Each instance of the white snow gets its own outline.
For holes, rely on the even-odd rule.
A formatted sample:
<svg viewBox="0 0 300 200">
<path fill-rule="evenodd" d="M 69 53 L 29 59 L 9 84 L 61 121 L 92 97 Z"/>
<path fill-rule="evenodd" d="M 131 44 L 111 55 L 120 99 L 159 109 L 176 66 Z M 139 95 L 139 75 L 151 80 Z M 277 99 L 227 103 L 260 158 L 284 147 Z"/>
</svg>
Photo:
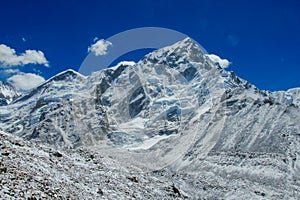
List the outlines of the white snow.
<svg viewBox="0 0 300 200">
<path fill-rule="evenodd" d="M 136 63 L 133 61 L 123 61 L 119 62 L 116 66 L 110 67 L 110 69 L 114 69 L 115 70 L 122 65 L 129 66 L 134 66 Z"/>
<path fill-rule="evenodd" d="M 132 150 L 137 150 L 141 149 L 146 150 L 150 148 L 156 144 L 160 141 L 172 137 L 172 135 L 160 135 L 162 136 L 156 135 L 158 136 L 155 136 L 151 138 L 144 138 L 144 142 L 140 145 L 138 145 L 131 147 L 126 147 L 127 149 Z"/>
<path fill-rule="evenodd" d="M 223 59 L 218 56 L 219 55 L 211 54 L 206 54 L 206 55 L 212 62 L 217 63 L 223 68 L 227 68 L 230 64 L 230 63 L 227 59 Z"/>
</svg>

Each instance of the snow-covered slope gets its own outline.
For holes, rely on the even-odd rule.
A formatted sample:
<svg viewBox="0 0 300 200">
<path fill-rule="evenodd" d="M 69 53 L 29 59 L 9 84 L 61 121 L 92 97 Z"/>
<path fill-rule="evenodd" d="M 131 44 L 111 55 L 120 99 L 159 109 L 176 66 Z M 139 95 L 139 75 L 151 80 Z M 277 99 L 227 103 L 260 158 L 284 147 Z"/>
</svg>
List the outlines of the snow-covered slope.
<svg viewBox="0 0 300 200">
<path fill-rule="evenodd" d="M 296 106 L 300 107 L 300 88 L 292 88 L 294 89 L 290 89 L 287 91 L 282 91 L 274 92 L 272 95 L 281 102 L 288 104 L 294 104 Z"/>
<path fill-rule="evenodd" d="M 90 87 L 85 77 L 72 70 L 68 70 L 53 77 L 33 90 L 17 99 L 9 106 L 1 107 L 0 111 L 1 121 L 6 122 L 1 125 L 2 129 L 27 139 L 69 148 L 81 145 L 83 142 L 87 145 L 92 145 L 94 140 L 98 140 L 104 136 L 102 132 L 103 127 L 106 126 L 105 120 L 101 114 L 103 111 L 99 108 L 95 108 L 95 100 L 89 87 Z"/>
<path fill-rule="evenodd" d="M 0 106 L 8 105 L 10 103 L 19 95 L 15 89 L 11 84 L 7 83 L 5 83 L 0 80 Z"/>
<path fill-rule="evenodd" d="M 7 106 L 0 107 L 0 126 L 2 130 L 32 141 L 41 142 L 47 145 L 57 146 L 62 151 L 84 147 L 92 151 L 100 152 L 123 164 L 137 167 L 158 177 L 165 181 L 171 181 L 187 196 L 197 198 L 217 198 L 221 196 L 229 198 L 299 198 L 300 172 L 300 137 L 299 90 L 295 89 L 284 92 L 273 92 L 261 91 L 252 84 L 221 68 L 219 64 L 209 59 L 205 51 L 190 39 L 186 39 L 173 45 L 157 50 L 147 55 L 137 63 L 122 62 L 115 67 L 96 72 L 90 76 L 85 77 L 71 70 L 59 74 Z"/>
</svg>

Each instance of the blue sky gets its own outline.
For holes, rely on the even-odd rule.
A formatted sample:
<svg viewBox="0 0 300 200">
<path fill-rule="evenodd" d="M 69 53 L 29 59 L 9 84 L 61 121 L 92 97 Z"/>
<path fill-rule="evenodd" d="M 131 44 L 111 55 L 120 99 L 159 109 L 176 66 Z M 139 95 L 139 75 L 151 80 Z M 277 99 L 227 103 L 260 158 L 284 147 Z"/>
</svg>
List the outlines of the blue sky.
<svg viewBox="0 0 300 200">
<path fill-rule="evenodd" d="M 38 74 L 46 79 L 68 68 L 78 70 L 82 62 L 88 54 L 87 48 L 94 43 L 94 38 L 108 38 L 113 35 L 126 30 L 141 27 L 163 27 L 179 31 L 191 37 L 201 44 L 208 52 L 216 54 L 231 61 L 232 65 L 228 69 L 262 89 L 272 90 L 283 90 L 294 87 L 300 87 L 300 1 L 295 0 L 277 1 L 266 0 L 262 1 L 254 0 L 249 1 L 235 0 L 196 0 L 174 1 L 162 0 L 111 1 L 89 0 L 53 0 L 49 1 L 29 0 L 25 1 L 19 0 L 1 1 L 0 24 L 0 43 L 14 50 L 20 55 L 29 49 L 42 51 L 49 64 L 48 68 L 43 64 L 34 64 L 7 66 L 0 65 L 0 78 L 5 79 L 14 74 L 4 73 L 4 68 L 17 70 L 21 72 Z M 140 58 L 144 52 L 139 52 L 126 55 L 130 60 Z"/>
</svg>

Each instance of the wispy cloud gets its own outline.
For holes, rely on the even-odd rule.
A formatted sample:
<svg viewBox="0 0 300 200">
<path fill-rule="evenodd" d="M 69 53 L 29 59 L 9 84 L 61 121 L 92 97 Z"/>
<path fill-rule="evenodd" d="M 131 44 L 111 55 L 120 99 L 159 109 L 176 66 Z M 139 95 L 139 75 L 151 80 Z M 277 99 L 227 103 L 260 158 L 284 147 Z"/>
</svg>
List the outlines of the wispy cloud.
<svg viewBox="0 0 300 200">
<path fill-rule="evenodd" d="M 101 40 L 97 40 L 96 43 L 95 43 L 89 47 L 88 48 L 88 52 L 90 52 L 94 54 L 96 56 L 106 55 L 108 50 L 108 47 L 113 45 L 112 44 L 112 43 L 103 39 L 99 39 Z"/>
<path fill-rule="evenodd" d="M 0 73 L 7 74 L 8 75 L 12 75 L 20 72 L 20 70 L 18 69 L 14 69 L 8 68 L 10 69 L 0 69 Z"/>
<path fill-rule="evenodd" d="M 10 77 L 19 73 L 20 73 L 20 69 L 16 68 L 1 68 L 0 66 L 0 78 L 1 80 L 5 80 Z"/>
<path fill-rule="evenodd" d="M 227 42 L 230 46 L 235 47 L 239 44 L 240 40 L 238 36 L 230 34 L 230 35 L 227 36 L 226 40 Z"/>
<path fill-rule="evenodd" d="M 99 40 L 99 39 L 100 38 L 96 37 L 92 40 L 95 42 Z"/>
<path fill-rule="evenodd" d="M 21 66 L 29 64 L 38 64 L 43 65 L 48 67 L 49 63 L 45 57 L 44 53 L 42 51 L 36 50 L 26 50 L 25 52 L 18 55 L 14 49 L 4 44 L 0 44 L 0 68 L 3 68 L 17 66 Z"/>
<path fill-rule="evenodd" d="M 36 87 L 45 81 L 46 80 L 42 77 L 38 75 L 30 73 L 20 73 L 18 74 L 13 76 L 7 79 L 7 81 L 13 85 L 17 90 L 22 91 L 27 91 L 35 87 Z"/>
<path fill-rule="evenodd" d="M 219 55 L 211 54 L 206 54 L 206 55 L 209 59 L 215 63 L 217 63 L 221 66 L 219 67 L 226 68 L 230 65 L 230 61 L 226 60 L 228 59 L 223 59 L 218 56 Z"/>
</svg>

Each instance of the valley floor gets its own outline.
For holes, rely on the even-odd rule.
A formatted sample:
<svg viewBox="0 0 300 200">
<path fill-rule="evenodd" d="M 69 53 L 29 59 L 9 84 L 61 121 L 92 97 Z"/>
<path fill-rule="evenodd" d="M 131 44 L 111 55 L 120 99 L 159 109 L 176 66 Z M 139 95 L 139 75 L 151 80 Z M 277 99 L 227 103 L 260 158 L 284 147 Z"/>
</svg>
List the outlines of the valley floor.
<svg viewBox="0 0 300 200">
<path fill-rule="evenodd" d="M 192 174 L 188 174 L 184 172 L 172 172 L 168 170 L 164 170 L 150 171 L 146 172 L 136 167 L 125 166 L 121 163 L 111 157 L 98 152 L 82 148 L 75 150 L 60 151 L 54 148 L 25 140 L 0 131 L 0 152 L 1 156 L 0 169 L 0 199 L 237 199 L 298 199 L 300 194 L 299 187 L 292 188 L 273 188 L 267 185 L 262 185 L 257 182 L 241 178 L 232 178 L 214 174 L 212 170 Z"/>
</svg>

